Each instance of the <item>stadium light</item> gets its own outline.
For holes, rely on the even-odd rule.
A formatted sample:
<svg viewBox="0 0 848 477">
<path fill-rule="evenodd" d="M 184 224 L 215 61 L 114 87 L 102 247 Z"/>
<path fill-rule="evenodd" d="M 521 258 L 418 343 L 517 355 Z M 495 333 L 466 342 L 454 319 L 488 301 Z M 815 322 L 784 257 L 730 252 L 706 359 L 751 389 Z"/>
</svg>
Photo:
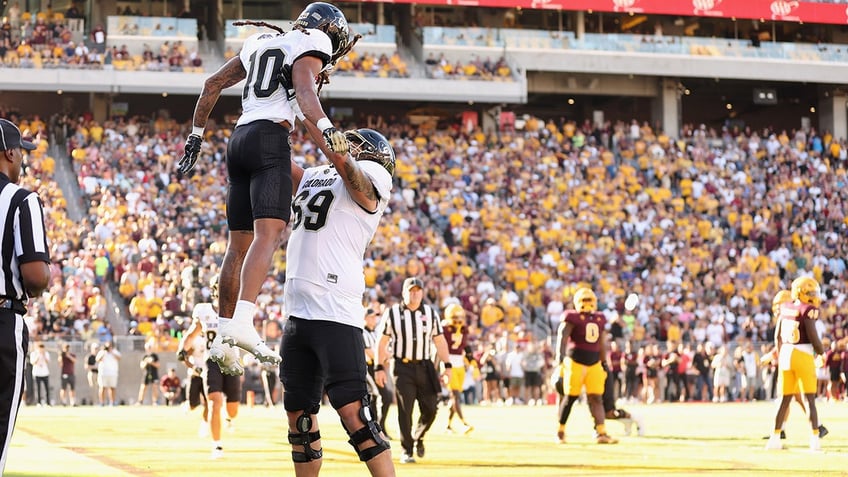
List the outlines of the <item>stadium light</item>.
<svg viewBox="0 0 848 477">
<path fill-rule="evenodd" d="M 726 105 L 726 109 L 731 110 L 733 109 L 733 107 L 731 103 L 727 103 Z"/>
</svg>

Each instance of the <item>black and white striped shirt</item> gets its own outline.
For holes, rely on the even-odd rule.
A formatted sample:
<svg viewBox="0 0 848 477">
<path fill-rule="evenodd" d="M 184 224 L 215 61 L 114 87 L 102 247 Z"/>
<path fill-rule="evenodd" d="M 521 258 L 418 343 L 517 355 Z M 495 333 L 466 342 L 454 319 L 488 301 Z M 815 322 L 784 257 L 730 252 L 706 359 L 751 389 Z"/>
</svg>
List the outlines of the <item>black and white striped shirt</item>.
<svg viewBox="0 0 848 477">
<path fill-rule="evenodd" d="M 433 340 L 435 336 L 443 334 L 443 329 L 437 312 L 428 305 L 423 304 L 416 310 L 410 310 L 402 304 L 397 304 L 386 310 L 382 318 L 381 328 L 384 335 L 389 336 L 393 341 L 393 355 L 395 359 L 418 360 L 432 360 L 433 354 Z"/>
<path fill-rule="evenodd" d="M 366 350 L 370 349 L 373 350 L 375 358 L 376 359 L 377 348 L 378 338 L 376 329 L 370 331 L 367 327 L 363 327 L 363 333 L 364 345 Z M 366 355 L 366 362 L 370 360 Z M 373 363 L 367 363 L 369 366 L 374 364 Z"/>
<path fill-rule="evenodd" d="M 0 273 L 0 297 L 10 298 L 26 301 L 26 292 L 23 286 L 20 270 L 20 264 L 37 261 L 50 262 L 42 206 L 37 194 L 10 182 L 9 178 L 0 173 L 0 225 L 0 257 L 2 257 L 2 273 Z"/>
</svg>

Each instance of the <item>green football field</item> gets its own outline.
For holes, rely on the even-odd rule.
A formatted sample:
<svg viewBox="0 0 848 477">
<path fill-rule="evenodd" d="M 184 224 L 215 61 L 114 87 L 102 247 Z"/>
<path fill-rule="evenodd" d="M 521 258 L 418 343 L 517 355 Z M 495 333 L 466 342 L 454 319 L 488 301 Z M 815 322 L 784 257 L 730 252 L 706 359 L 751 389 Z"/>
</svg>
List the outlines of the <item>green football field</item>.
<svg viewBox="0 0 848 477">
<path fill-rule="evenodd" d="M 397 465 L 398 476 L 457 477 L 604 475 L 848 475 L 848 403 L 819 403 L 820 413 L 831 434 L 822 440 L 823 453 L 808 452 L 809 431 L 800 408 L 793 404 L 784 451 L 765 451 L 762 438 L 772 427 L 774 403 L 719 404 L 666 404 L 630 406 L 629 410 L 645 416 L 647 436 L 624 436 L 622 424 L 608 421 L 609 432 L 622 440 L 618 445 L 604 446 L 593 443 L 591 422 L 585 404 L 576 405 L 567 429 L 567 444 L 555 443 L 555 407 L 466 407 L 466 415 L 476 428 L 470 435 L 446 434 L 447 409 L 442 408 L 426 439 L 426 456 L 415 464 Z M 225 457 L 210 461 L 210 440 L 198 438 L 199 415 L 177 407 L 51 407 L 22 407 L 6 467 L 6 476 L 205 476 L 285 476 L 294 474 L 286 441 L 282 407 L 242 409 L 233 432 L 224 432 Z M 324 447 L 323 476 L 368 475 L 349 445 L 333 410 L 323 406 L 320 416 Z M 395 439 L 392 450 L 396 462 L 401 452 Z M 390 435 L 397 437 L 396 425 L 389 425 Z M 395 418 L 393 406 L 389 423 Z"/>
</svg>

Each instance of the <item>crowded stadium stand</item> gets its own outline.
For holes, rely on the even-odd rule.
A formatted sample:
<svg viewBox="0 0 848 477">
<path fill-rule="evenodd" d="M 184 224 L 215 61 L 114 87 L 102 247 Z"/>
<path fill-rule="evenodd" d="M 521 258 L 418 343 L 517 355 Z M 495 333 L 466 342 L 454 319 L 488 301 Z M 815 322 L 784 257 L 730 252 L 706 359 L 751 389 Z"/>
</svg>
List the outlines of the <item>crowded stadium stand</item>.
<svg viewBox="0 0 848 477">
<path fill-rule="evenodd" d="M 811 274 L 823 284 L 825 336 L 838 349 L 845 346 L 848 318 L 846 185 L 848 162 L 846 92 L 828 78 L 841 78 L 848 68 L 845 34 L 820 22 L 821 41 L 808 41 L 809 23 L 749 20 L 751 32 L 769 33 L 763 42 L 729 18 L 644 11 L 552 11 L 410 5 L 342 3 L 362 41 L 333 73 L 321 96 L 337 123 L 346 127 L 373 127 L 387 134 L 399 156 L 391 204 L 366 256 L 367 302 L 374 307 L 397 301 L 404 277 L 423 276 L 428 301 L 437 307 L 459 302 L 472 320 L 474 358 L 504 354 L 529 343 L 545 356 L 544 374 L 551 372 L 551 337 L 577 286 L 592 285 L 619 347 L 630 350 L 620 369 L 640 377 L 620 393 L 644 401 L 707 399 L 689 385 L 666 386 L 666 374 L 694 375 L 692 368 L 674 369 L 662 358 L 681 345 L 680 355 L 741 353 L 750 344 L 766 355 L 775 330 L 769 315 L 771 296 L 798 274 Z M 233 15 L 219 26 L 194 18 L 92 15 L 87 25 L 103 23 L 106 29 L 67 33 L 60 21 L 35 43 L 36 29 L 19 28 L 41 13 L 25 12 L 3 33 L 3 80 L 2 117 L 14 117 L 40 142 L 30 157 L 25 185 L 37 189 L 45 201 L 53 258 L 54 284 L 28 313 L 33 340 L 72 340 L 79 351 L 86 343 L 116 340 L 122 352 L 142 353 L 141 343 L 153 342 L 161 352 L 173 351 L 195 303 L 209 299 L 208 281 L 220 265 L 226 242 L 226 146 L 238 109 L 239 85 L 225 92 L 207 128 L 197 172 L 189 178 L 175 174 L 196 97 L 207 75 L 238 50 L 245 37 L 261 29 L 232 25 Z M 260 296 L 256 327 L 271 340 L 279 339 L 285 309 L 282 290 L 288 258 L 282 246 Z M 295 160 L 306 166 L 326 161 L 300 130 L 291 138 Z M 763 364 L 757 393 L 767 396 L 773 365 Z M 624 310 L 624 297 L 633 292 L 642 297 L 635 311 Z M 645 379 L 651 367 L 663 378 L 655 385 Z M 724 398 L 743 399 L 737 383 Z M 264 9 L 237 17 L 269 18 Z M 136 361 L 121 370 L 137 378 Z M 267 20 L 289 30 L 288 19 Z M 127 403 L 137 387 L 121 394 Z"/>
</svg>

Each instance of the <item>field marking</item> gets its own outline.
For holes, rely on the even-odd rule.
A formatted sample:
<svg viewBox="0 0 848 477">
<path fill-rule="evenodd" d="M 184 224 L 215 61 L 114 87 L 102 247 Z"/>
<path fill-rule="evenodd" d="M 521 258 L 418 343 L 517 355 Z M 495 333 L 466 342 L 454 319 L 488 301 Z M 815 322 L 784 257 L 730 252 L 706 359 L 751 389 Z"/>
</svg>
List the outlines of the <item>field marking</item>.
<svg viewBox="0 0 848 477">
<path fill-rule="evenodd" d="M 92 452 L 83 447 L 68 445 L 63 441 L 43 432 L 32 429 L 25 426 L 18 426 L 16 430 L 29 434 L 50 444 L 86 457 L 108 467 L 118 470 L 137 477 L 157 477 L 158 474 L 149 470 L 140 468 L 118 460 Z"/>
</svg>

